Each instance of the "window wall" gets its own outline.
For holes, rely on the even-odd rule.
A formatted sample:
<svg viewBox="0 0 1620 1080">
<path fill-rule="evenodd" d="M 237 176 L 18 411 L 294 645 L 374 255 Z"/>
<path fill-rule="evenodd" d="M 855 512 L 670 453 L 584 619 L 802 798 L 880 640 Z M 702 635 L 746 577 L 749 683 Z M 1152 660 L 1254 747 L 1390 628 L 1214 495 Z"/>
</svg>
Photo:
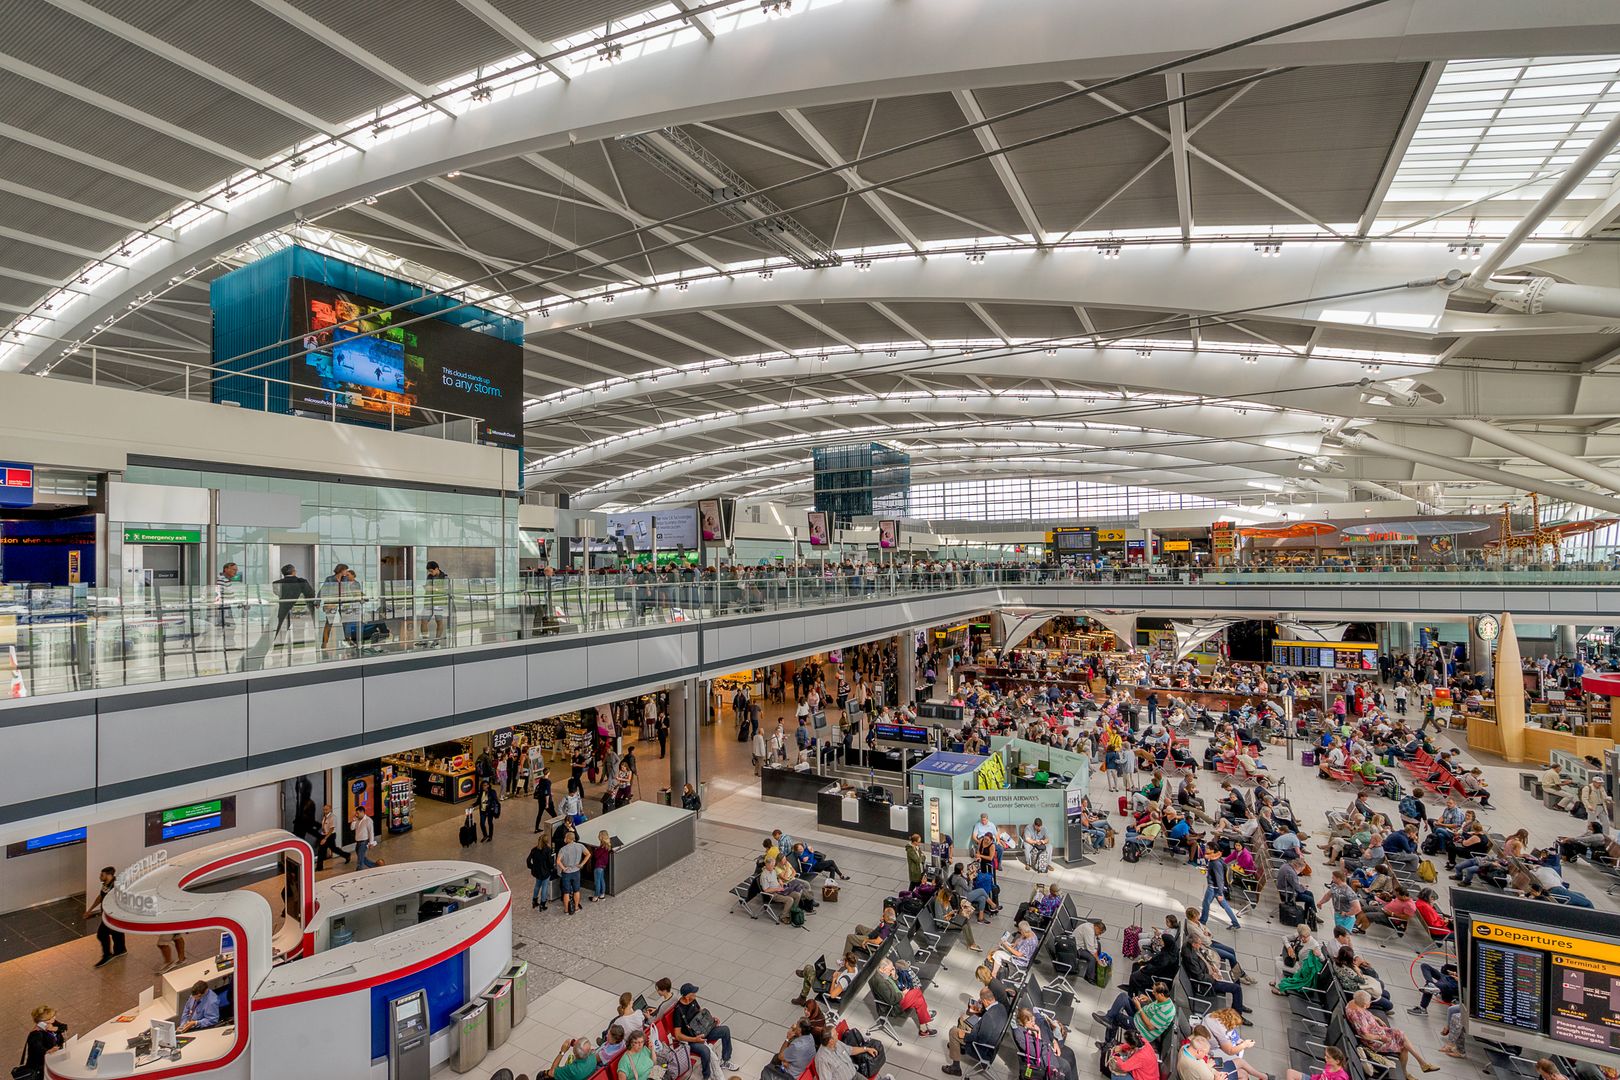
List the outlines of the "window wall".
<svg viewBox="0 0 1620 1080">
<path fill-rule="evenodd" d="M 1219 501 L 1200 496 L 1130 486 L 1028 477 L 954 481 L 912 485 L 910 517 L 918 519 L 977 520 L 1054 520 L 1127 517 L 1146 511 L 1193 509 L 1224 505 Z"/>
</svg>

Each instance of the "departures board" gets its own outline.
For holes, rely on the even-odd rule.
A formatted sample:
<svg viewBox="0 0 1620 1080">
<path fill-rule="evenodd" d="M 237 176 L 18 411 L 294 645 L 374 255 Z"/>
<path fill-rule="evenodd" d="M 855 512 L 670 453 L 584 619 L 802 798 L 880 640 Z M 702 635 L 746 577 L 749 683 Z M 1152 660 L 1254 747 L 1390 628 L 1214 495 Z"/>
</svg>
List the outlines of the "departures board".
<svg viewBox="0 0 1620 1080">
<path fill-rule="evenodd" d="M 1473 918 L 1468 924 L 1465 985 L 1471 1034 L 1507 1039 L 1513 1032 L 1541 1036 L 1579 1056 L 1579 1047 L 1620 1055 L 1620 940 L 1588 937 L 1557 928 L 1528 926 L 1499 919 Z"/>
</svg>

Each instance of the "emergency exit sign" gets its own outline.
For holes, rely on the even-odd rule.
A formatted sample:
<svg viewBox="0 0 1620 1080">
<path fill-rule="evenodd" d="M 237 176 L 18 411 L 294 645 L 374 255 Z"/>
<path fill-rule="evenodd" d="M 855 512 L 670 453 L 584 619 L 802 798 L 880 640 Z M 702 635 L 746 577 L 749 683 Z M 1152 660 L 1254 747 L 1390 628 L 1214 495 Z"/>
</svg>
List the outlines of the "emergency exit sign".
<svg viewBox="0 0 1620 1080">
<path fill-rule="evenodd" d="M 14 463 L 0 462 L 0 506 L 23 507 L 32 506 L 34 502 L 34 470 L 32 466 Z"/>
</svg>

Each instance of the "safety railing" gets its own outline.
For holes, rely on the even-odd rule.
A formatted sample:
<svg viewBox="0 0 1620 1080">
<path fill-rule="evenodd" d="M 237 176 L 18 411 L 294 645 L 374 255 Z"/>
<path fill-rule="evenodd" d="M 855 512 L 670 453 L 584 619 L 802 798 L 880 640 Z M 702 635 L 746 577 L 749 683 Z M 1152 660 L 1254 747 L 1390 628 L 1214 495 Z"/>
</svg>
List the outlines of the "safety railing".
<svg viewBox="0 0 1620 1080">
<path fill-rule="evenodd" d="M 886 568 L 874 570 L 809 566 L 798 570 L 765 568 L 745 574 L 696 574 L 687 579 L 626 574 L 537 576 L 514 588 L 476 579 L 367 583 L 327 581 L 307 587 L 239 584 L 199 587 L 155 585 L 124 592 L 97 589 L 0 587 L 0 687 L 9 673 L 12 693 L 30 696 L 305 666 L 430 649 L 461 648 L 558 635 L 595 633 L 987 587 L 1088 585 L 1203 586 L 1325 583 L 1377 586 L 1430 584 L 1620 586 L 1620 573 L 1605 570 L 1469 571 L 1366 575 L 1353 572 L 1282 573 L 1161 568 L 1078 569 L 1019 566 Z"/>
</svg>

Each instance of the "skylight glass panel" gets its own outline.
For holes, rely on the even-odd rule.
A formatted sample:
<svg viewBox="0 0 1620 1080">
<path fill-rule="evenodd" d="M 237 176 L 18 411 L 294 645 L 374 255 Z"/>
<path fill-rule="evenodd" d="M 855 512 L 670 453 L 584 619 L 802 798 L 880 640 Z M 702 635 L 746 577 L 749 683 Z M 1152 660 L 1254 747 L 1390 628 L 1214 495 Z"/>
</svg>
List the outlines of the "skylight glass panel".
<svg viewBox="0 0 1620 1080">
<path fill-rule="evenodd" d="M 1387 202 L 1462 202 L 1486 198 L 1514 185 L 1523 185 L 1503 198 L 1532 201 L 1580 152 L 1598 130 L 1620 110 L 1620 55 L 1573 59 L 1567 57 L 1453 61 L 1447 65 L 1393 181 Z M 1619 151 L 1601 163 L 1574 194 L 1576 200 L 1604 197 L 1620 169 Z"/>
</svg>

